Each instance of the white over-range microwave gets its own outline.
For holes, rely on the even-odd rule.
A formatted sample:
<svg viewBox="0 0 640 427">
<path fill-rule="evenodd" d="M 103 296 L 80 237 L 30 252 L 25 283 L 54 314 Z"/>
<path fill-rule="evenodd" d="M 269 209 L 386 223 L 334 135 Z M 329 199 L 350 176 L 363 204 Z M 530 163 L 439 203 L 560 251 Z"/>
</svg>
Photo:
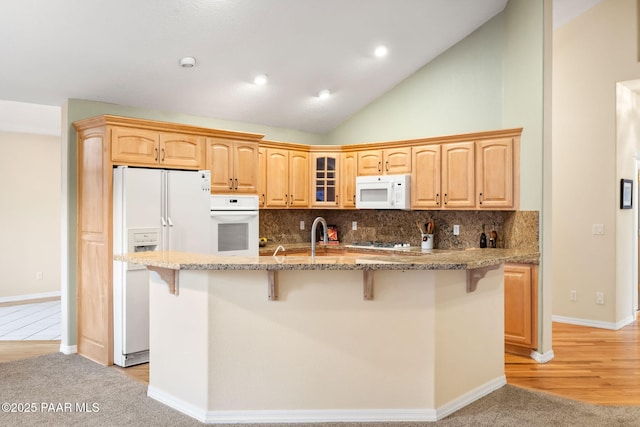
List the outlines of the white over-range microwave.
<svg viewBox="0 0 640 427">
<path fill-rule="evenodd" d="M 356 207 L 360 209 L 398 209 L 409 210 L 411 201 L 410 194 L 410 174 L 397 175 L 361 176 L 356 177 Z"/>
</svg>

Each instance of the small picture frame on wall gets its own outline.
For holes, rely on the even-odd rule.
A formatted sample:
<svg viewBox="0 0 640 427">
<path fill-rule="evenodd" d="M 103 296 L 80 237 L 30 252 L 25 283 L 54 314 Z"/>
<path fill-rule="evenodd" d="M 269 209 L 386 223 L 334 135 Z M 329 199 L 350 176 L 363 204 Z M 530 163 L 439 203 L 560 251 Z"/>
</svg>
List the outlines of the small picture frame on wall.
<svg viewBox="0 0 640 427">
<path fill-rule="evenodd" d="M 633 181 L 628 179 L 621 179 L 620 186 L 620 209 L 632 209 L 632 201 Z"/>
</svg>

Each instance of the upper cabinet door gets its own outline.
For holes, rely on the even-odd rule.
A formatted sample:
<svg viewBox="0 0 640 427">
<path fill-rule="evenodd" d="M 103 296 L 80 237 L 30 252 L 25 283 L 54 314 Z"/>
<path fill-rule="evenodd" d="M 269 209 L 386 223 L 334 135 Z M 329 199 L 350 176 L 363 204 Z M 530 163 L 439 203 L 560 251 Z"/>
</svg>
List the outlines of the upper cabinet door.
<svg viewBox="0 0 640 427">
<path fill-rule="evenodd" d="M 481 141 L 476 142 L 476 179 L 477 207 L 483 209 L 505 209 L 514 208 L 514 158 L 513 151 L 514 143 L 512 138 Z"/>
<path fill-rule="evenodd" d="M 339 153 L 312 153 L 311 158 L 311 207 L 320 207 L 335 208 L 339 207 L 340 198 L 339 193 L 340 188 L 339 183 L 340 176 L 339 175 Z"/>
<path fill-rule="evenodd" d="M 124 127 L 113 127 L 111 130 L 111 159 L 113 163 L 128 165 L 142 165 L 157 166 L 160 158 L 159 143 L 159 134 L 157 131 Z"/>
<path fill-rule="evenodd" d="M 411 173 L 411 147 L 399 147 L 395 148 L 391 148 L 383 150 L 383 161 L 384 159 L 383 170 L 384 174 L 406 174 Z"/>
<path fill-rule="evenodd" d="M 210 170 L 211 180 L 211 193 L 227 193 L 233 191 L 233 142 L 225 139 L 207 138 L 206 153 L 206 167 Z"/>
<path fill-rule="evenodd" d="M 448 143 L 442 145 L 442 183 L 441 188 L 443 200 L 441 205 L 445 208 L 475 208 L 475 194 L 474 153 L 474 142 L 462 142 L 458 143 Z"/>
<path fill-rule="evenodd" d="M 383 150 L 364 150 L 357 153 L 358 176 L 369 175 L 379 175 L 383 173 Z"/>
<path fill-rule="evenodd" d="M 268 178 L 266 182 L 266 207 L 287 207 L 289 202 L 289 154 L 288 150 L 284 149 L 266 148 L 266 169 L 268 172 Z"/>
<path fill-rule="evenodd" d="M 340 181 L 341 185 L 340 198 L 340 205 L 344 208 L 355 208 L 356 192 L 357 160 L 357 152 L 345 152 L 341 154 L 340 167 Z"/>
<path fill-rule="evenodd" d="M 200 136 L 168 133 L 160 133 L 160 155 L 159 162 L 161 166 L 191 169 L 203 169 L 204 165 L 205 142 L 205 138 Z"/>
<path fill-rule="evenodd" d="M 289 206 L 292 207 L 302 208 L 309 207 L 309 154 L 303 151 L 291 150 L 289 154 Z"/>
<path fill-rule="evenodd" d="M 412 161 L 411 202 L 413 208 L 440 208 L 442 200 L 441 193 L 441 152 L 440 145 L 436 144 L 414 147 L 413 146 Z"/>
<path fill-rule="evenodd" d="M 258 142 L 237 141 L 221 138 L 208 138 L 206 147 L 207 167 L 211 174 L 211 192 L 215 194 L 238 193 L 257 194 L 258 180 Z"/>
<path fill-rule="evenodd" d="M 235 143 L 234 152 L 234 186 L 236 192 L 247 194 L 258 194 L 258 177 L 259 173 L 258 146 L 258 142 L 241 142 L 239 141 Z"/>
<path fill-rule="evenodd" d="M 259 203 L 259 207 L 262 208 L 266 207 L 266 203 L 267 167 L 267 149 L 259 146 L 258 153 L 258 187 Z"/>
<path fill-rule="evenodd" d="M 366 150 L 358 152 L 358 156 L 357 163 L 359 176 L 366 175 L 379 175 L 406 174 L 411 172 L 411 147 L 395 147 L 376 150 Z"/>
</svg>

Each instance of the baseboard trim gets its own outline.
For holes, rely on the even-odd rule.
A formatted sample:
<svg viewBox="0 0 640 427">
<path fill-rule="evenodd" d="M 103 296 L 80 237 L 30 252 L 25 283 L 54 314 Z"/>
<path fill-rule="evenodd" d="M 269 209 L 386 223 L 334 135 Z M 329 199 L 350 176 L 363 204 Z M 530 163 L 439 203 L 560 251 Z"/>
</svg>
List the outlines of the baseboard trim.
<svg viewBox="0 0 640 427">
<path fill-rule="evenodd" d="M 262 423 L 284 423 L 289 424 L 298 423 L 363 422 L 432 422 L 440 420 L 475 401 L 506 385 L 506 377 L 503 375 L 484 384 L 437 409 L 383 409 L 361 410 L 278 410 L 234 411 L 208 411 L 185 402 L 163 391 L 149 385 L 147 395 L 152 398 L 201 422 L 209 424 L 239 424 Z"/>
<path fill-rule="evenodd" d="M 20 295 L 8 297 L 0 297 L 0 303 L 12 302 L 27 301 L 38 299 L 51 298 L 61 298 L 61 291 L 54 291 L 52 292 L 40 293 L 36 294 L 32 294 Z"/>
<path fill-rule="evenodd" d="M 507 384 L 506 378 L 505 374 L 498 377 L 476 388 L 451 401 L 437 409 L 436 418 L 434 421 L 440 420 L 446 417 L 468 405 L 481 398 L 501 388 Z M 418 421 L 432 421 L 430 420 L 415 420 Z M 400 422 L 404 420 L 396 420 Z"/>
<path fill-rule="evenodd" d="M 77 345 L 74 345 L 70 346 L 61 344 L 60 347 L 60 352 L 66 355 L 75 354 L 77 353 Z"/>
<path fill-rule="evenodd" d="M 533 359 L 539 363 L 543 364 L 548 362 L 552 360 L 555 356 L 553 350 L 548 351 L 544 353 L 540 353 L 534 350 L 532 350 L 530 356 Z"/>
<path fill-rule="evenodd" d="M 147 396 L 164 404 L 172 408 L 201 422 L 207 422 L 207 413 L 206 409 L 200 408 L 176 398 L 173 396 L 161 390 L 149 385 L 147 391 Z"/>
<path fill-rule="evenodd" d="M 632 315 L 631 315 L 620 321 L 615 323 L 607 322 L 597 321 L 586 319 L 574 318 L 562 316 L 552 315 L 552 321 L 561 323 L 590 327 L 613 330 L 617 330 L 634 322 L 636 318 Z"/>
</svg>

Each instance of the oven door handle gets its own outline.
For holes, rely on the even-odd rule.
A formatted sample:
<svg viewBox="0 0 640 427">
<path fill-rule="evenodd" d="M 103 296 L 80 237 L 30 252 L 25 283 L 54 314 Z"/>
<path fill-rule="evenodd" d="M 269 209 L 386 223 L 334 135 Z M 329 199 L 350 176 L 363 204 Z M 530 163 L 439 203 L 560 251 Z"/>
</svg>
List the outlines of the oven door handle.
<svg viewBox="0 0 640 427">
<path fill-rule="evenodd" d="M 236 220 L 252 219 L 258 217 L 260 211 L 254 210 L 249 211 L 211 211 L 211 218 L 219 218 L 227 220 L 231 219 Z"/>
</svg>

